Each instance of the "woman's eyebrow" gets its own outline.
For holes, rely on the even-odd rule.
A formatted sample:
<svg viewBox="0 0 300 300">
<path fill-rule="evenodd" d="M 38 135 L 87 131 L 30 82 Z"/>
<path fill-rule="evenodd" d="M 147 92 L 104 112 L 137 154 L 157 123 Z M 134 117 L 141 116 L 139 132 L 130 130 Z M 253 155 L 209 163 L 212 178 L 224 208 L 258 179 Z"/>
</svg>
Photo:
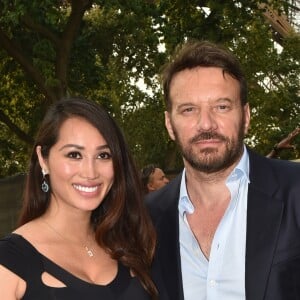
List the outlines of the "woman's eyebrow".
<svg viewBox="0 0 300 300">
<path fill-rule="evenodd" d="M 67 148 L 75 148 L 79 150 L 84 150 L 85 148 L 85 147 L 80 145 L 74 144 L 65 144 L 67 145 L 63 145 L 60 149 L 59 147 L 59 151 L 60 151 Z M 108 145 L 106 144 L 102 145 L 101 145 L 97 147 L 97 150 L 110 149 Z"/>
</svg>

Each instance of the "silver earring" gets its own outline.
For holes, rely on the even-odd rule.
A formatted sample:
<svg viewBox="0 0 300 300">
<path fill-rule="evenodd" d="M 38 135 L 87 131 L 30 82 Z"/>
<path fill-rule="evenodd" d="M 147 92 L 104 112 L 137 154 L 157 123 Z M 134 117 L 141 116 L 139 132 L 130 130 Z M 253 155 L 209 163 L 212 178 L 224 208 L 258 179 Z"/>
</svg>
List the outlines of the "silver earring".
<svg viewBox="0 0 300 300">
<path fill-rule="evenodd" d="M 41 188 L 44 193 L 47 193 L 49 190 L 49 186 L 47 182 L 46 181 L 45 175 L 49 174 L 43 169 L 42 168 L 43 181 L 41 187 Z"/>
</svg>

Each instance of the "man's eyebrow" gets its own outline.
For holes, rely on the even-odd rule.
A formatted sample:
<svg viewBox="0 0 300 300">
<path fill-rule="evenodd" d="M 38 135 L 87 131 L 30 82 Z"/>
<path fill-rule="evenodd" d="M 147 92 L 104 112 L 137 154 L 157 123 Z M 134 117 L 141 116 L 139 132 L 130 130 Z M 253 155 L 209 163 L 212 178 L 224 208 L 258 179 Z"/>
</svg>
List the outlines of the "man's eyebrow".
<svg viewBox="0 0 300 300">
<path fill-rule="evenodd" d="M 233 99 L 225 97 L 222 97 L 218 98 L 214 101 L 217 102 L 222 101 L 233 102 Z"/>
<path fill-rule="evenodd" d="M 176 109 L 180 109 L 186 107 L 195 106 L 195 104 L 191 102 L 185 102 L 187 103 L 182 103 L 176 106 Z"/>
</svg>

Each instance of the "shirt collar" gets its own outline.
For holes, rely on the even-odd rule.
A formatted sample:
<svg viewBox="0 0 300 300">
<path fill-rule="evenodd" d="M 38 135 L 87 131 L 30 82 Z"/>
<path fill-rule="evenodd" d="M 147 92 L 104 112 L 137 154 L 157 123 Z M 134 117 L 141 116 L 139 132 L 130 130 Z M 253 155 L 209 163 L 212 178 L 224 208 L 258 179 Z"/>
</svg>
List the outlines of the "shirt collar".
<svg viewBox="0 0 300 300">
<path fill-rule="evenodd" d="M 249 157 L 248 152 L 244 144 L 244 149 L 243 154 L 240 160 L 236 166 L 228 177 L 226 181 L 226 184 L 232 181 L 238 180 L 244 177 L 245 179 L 248 183 L 250 182 L 249 173 Z M 185 168 L 184 168 L 182 176 L 180 188 L 179 201 L 178 205 L 179 213 L 183 218 L 184 213 L 188 213 L 190 214 L 194 212 L 194 207 L 188 196 L 186 182 L 186 172 Z"/>
<path fill-rule="evenodd" d="M 226 181 L 226 183 L 239 179 L 242 177 L 244 177 L 247 181 L 248 184 L 250 182 L 249 173 L 249 157 L 247 149 L 244 144 L 244 149 L 243 154 L 240 160 L 236 166 L 228 177 Z"/>
</svg>

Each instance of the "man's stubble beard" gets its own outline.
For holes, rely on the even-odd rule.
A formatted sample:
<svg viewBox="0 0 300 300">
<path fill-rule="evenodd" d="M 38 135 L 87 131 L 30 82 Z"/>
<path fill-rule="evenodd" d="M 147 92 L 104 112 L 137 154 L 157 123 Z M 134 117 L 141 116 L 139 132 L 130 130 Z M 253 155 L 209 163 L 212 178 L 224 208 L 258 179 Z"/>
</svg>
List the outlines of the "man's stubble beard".
<svg viewBox="0 0 300 300">
<path fill-rule="evenodd" d="M 184 146 L 180 140 L 174 126 L 172 126 L 174 133 L 176 142 L 179 147 L 183 157 L 190 166 L 194 169 L 208 174 L 225 170 L 237 162 L 240 158 L 243 152 L 243 144 L 245 128 L 244 115 L 239 128 L 237 139 L 235 140 L 229 138 L 217 133 L 213 131 L 204 131 L 200 132 L 195 136 L 188 141 L 188 146 Z M 211 139 L 209 138 L 221 140 L 225 145 L 225 151 L 223 155 L 220 155 L 218 149 L 208 147 L 196 153 L 193 149 L 192 145 L 197 142 L 202 140 Z"/>
</svg>

